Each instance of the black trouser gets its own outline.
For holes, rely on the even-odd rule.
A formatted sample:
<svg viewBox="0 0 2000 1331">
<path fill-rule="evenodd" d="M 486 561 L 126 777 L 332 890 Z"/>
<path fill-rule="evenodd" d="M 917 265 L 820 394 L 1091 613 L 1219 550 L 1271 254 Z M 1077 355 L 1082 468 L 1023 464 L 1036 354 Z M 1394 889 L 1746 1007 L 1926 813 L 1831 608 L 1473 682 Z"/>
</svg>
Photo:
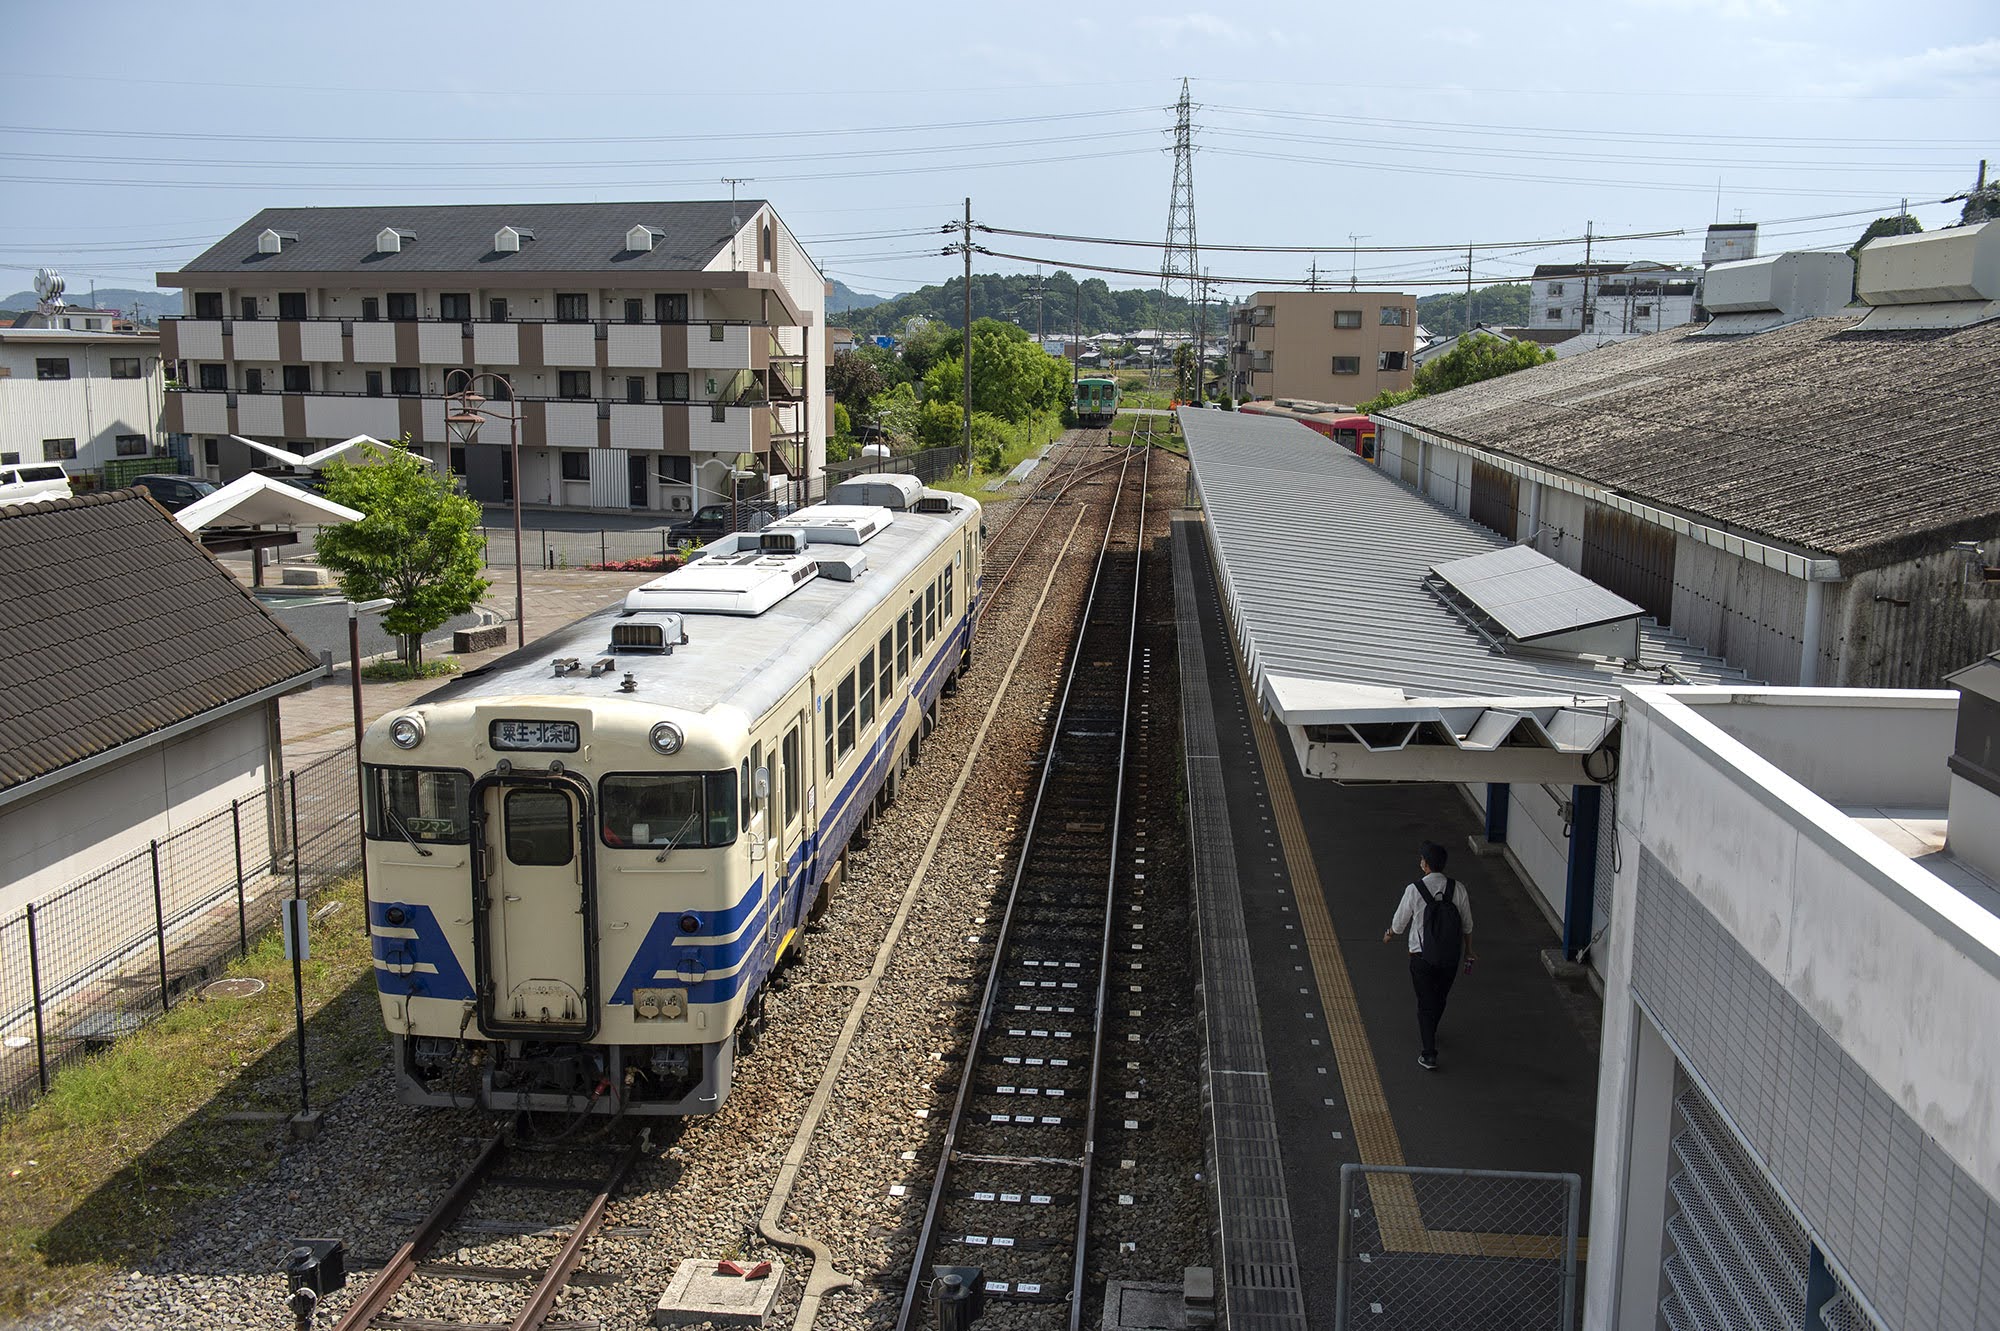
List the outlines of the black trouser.
<svg viewBox="0 0 2000 1331">
<path fill-rule="evenodd" d="M 1457 965 L 1433 966 L 1420 952 L 1410 954 L 1410 971 L 1416 996 L 1422 1051 L 1426 1057 L 1436 1059 L 1436 1031 L 1457 973 Z"/>
</svg>

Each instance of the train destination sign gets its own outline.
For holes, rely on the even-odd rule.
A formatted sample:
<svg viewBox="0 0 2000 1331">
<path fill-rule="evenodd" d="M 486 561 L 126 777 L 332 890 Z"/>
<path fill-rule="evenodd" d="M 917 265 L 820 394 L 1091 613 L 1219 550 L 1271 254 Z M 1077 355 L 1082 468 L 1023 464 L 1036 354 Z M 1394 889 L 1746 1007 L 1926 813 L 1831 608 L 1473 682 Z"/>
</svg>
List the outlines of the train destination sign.
<svg viewBox="0 0 2000 1331">
<path fill-rule="evenodd" d="M 518 751 L 522 750 L 572 752 L 579 748 L 579 728 L 576 722 L 560 721 L 502 719 L 490 723 L 490 743 L 494 750 Z"/>
</svg>

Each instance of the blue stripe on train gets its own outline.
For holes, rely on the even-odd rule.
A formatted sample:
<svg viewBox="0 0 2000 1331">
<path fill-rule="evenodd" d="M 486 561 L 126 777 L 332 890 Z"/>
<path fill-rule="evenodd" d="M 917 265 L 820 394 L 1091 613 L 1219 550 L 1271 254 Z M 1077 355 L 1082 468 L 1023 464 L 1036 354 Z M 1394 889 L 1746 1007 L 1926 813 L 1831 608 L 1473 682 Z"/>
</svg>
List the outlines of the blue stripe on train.
<svg viewBox="0 0 2000 1331">
<path fill-rule="evenodd" d="M 455 1001 L 471 1000 L 475 993 L 431 908 L 410 903 L 371 901 L 369 907 L 373 958 L 393 969 L 375 968 L 380 993 Z M 391 925 L 385 914 L 392 907 L 402 911 L 403 923 Z M 410 929 L 416 937 L 379 934 L 376 929 Z M 431 973 L 415 969 L 425 964 L 436 968 Z"/>
</svg>

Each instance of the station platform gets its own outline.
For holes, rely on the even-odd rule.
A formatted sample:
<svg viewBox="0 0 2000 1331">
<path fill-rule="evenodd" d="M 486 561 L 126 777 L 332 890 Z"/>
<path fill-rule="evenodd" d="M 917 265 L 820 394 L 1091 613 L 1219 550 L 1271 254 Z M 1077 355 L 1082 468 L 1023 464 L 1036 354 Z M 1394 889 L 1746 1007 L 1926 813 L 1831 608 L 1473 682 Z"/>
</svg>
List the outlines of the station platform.
<svg viewBox="0 0 2000 1331">
<path fill-rule="evenodd" d="M 1484 826 L 1455 787 L 1440 785 L 1345 786 L 1301 777 L 1288 740 L 1249 705 L 1199 512 L 1174 519 L 1174 559 L 1193 862 L 1203 950 L 1208 1092 L 1221 1269 L 1230 1325 L 1238 1330 L 1335 1326 L 1337 1256 L 1341 1249 L 1340 1171 L 1343 1163 L 1579 1174 L 1587 1187 L 1594 1128 L 1597 1050 L 1594 1002 L 1551 979 L 1541 953 L 1556 943 L 1549 922 L 1503 857 L 1475 854 Z M 1439 1033 L 1440 1068 L 1422 1069 L 1406 943 L 1381 941 L 1425 840 L 1449 848 L 1448 872 L 1469 889 L 1478 964 L 1455 983 Z M 1368 1234 L 1349 1238 L 1365 1263 L 1389 1250 L 1480 1257 L 1548 1256 L 1492 1187 L 1448 1193 L 1398 1174 L 1406 1214 L 1392 1215 L 1378 1186 Z M 1414 1318 L 1406 1300 L 1403 1317 L 1349 1318 L 1349 1326 L 1485 1325 L 1463 1301 Z"/>
</svg>

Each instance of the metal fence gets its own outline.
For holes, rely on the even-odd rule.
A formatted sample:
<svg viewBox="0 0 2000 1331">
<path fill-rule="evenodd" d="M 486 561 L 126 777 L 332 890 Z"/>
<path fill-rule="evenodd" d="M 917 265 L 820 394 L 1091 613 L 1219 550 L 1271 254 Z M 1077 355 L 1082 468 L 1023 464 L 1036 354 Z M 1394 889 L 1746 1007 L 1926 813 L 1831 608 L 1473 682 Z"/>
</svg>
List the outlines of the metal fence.
<svg viewBox="0 0 2000 1331">
<path fill-rule="evenodd" d="M 1377 1331 L 1464 1326 L 1490 1331 L 1574 1331 L 1578 1298 L 1578 1236 L 1582 1182 L 1577 1174 L 1343 1164 L 1340 1175 L 1335 1327 Z"/>
<path fill-rule="evenodd" d="M 242 954 L 278 913 L 280 900 L 296 891 L 311 896 L 359 864 L 356 772 L 350 751 L 325 757 L 187 827 L 168 835 L 0 921 L 0 1106 L 18 1110 L 46 1091 L 56 1071 L 164 1013 Z"/>
</svg>

